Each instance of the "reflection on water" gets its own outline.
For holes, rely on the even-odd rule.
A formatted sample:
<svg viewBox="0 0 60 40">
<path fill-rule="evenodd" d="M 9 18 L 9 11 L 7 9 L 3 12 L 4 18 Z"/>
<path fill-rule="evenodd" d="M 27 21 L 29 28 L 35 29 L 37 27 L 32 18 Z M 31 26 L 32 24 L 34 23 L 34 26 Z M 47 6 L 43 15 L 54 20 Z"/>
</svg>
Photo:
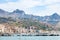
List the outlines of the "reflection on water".
<svg viewBox="0 0 60 40">
<path fill-rule="evenodd" d="M 0 36 L 0 40 L 60 40 L 60 36 Z"/>
</svg>

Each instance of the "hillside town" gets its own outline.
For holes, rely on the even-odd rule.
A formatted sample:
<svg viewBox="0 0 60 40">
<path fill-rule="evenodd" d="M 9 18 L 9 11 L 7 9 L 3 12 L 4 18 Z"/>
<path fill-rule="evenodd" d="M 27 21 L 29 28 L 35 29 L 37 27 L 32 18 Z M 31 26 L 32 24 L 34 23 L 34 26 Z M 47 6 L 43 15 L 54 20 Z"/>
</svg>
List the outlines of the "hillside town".
<svg viewBox="0 0 60 40">
<path fill-rule="evenodd" d="M 17 34 L 25 36 L 29 36 L 27 35 L 32 36 L 37 36 L 48 35 L 48 36 L 50 35 L 54 36 L 52 35 L 60 35 L 60 31 L 56 31 L 54 30 L 50 31 L 44 30 L 41 29 L 37 30 L 37 27 L 33 26 L 27 27 L 29 28 L 17 27 L 13 27 L 9 25 L 5 24 L 0 24 L 0 35 L 3 35 L 1 34 L 6 35 L 4 34 L 9 35 L 7 34 L 12 35 Z"/>
<path fill-rule="evenodd" d="M 16 34 L 25 36 L 30 35 L 30 36 L 34 35 L 39 36 L 41 35 L 46 36 L 44 35 L 48 36 L 46 35 L 50 36 L 49 35 L 55 36 L 53 35 L 57 36 L 55 35 L 60 35 L 60 15 L 57 13 L 56 12 L 51 15 L 47 16 L 48 15 L 44 16 L 39 16 L 31 15 L 27 14 L 22 10 L 17 9 L 11 12 L 6 11 L 2 9 L 0 9 L 0 35 L 12 35 Z"/>
</svg>

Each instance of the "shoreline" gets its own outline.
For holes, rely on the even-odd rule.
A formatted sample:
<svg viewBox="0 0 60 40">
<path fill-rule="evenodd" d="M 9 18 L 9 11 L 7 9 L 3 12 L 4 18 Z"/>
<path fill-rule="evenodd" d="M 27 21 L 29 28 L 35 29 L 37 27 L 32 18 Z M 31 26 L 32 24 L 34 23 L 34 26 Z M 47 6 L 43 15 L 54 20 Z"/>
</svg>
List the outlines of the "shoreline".
<svg viewBox="0 0 60 40">
<path fill-rule="evenodd" d="M 60 36 L 59 34 L 49 34 L 51 35 L 45 34 L 40 35 L 42 34 L 34 34 L 36 35 L 28 34 L 30 35 L 25 34 L 21 35 L 22 34 L 0 34 L 0 36 Z"/>
</svg>

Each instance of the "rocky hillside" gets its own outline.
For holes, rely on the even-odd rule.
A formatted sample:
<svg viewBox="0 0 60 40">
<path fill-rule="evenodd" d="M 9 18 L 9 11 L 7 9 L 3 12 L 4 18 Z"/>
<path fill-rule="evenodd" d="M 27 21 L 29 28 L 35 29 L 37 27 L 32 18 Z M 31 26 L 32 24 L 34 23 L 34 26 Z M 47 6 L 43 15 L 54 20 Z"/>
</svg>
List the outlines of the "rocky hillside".
<svg viewBox="0 0 60 40">
<path fill-rule="evenodd" d="M 9 23 L 7 24 L 15 26 L 26 27 L 35 26 L 39 28 L 39 29 L 50 30 L 54 28 L 53 26 L 55 26 L 59 21 L 60 23 L 60 15 L 59 15 L 56 13 L 53 14 L 49 16 L 43 16 L 45 17 L 39 16 L 37 16 L 25 14 L 26 13 L 22 10 L 17 9 L 11 12 L 3 11 L 5 10 L 0 9 L 0 24 L 5 23 Z"/>
<path fill-rule="evenodd" d="M 52 14 L 54 15 L 47 16 L 41 17 L 43 16 L 37 16 L 25 14 L 26 13 L 22 10 L 17 9 L 11 12 L 8 12 L 4 10 L 0 9 L 0 17 L 6 17 L 6 18 L 10 17 L 14 19 L 15 20 L 25 19 L 29 19 L 30 20 L 31 19 L 40 21 L 52 24 L 54 25 L 60 21 L 60 15 L 59 15 L 56 13 Z"/>
</svg>

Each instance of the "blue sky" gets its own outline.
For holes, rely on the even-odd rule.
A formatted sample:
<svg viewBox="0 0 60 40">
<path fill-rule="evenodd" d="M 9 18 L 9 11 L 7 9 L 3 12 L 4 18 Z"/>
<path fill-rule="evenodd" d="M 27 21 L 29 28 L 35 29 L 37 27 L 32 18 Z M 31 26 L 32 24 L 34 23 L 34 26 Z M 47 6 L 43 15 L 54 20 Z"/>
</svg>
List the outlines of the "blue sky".
<svg viewBox="0 0 60 40">
<path fill-rule="evenodd" d="M 11 2 L 17 2 L 19 0 L 1 0 L 0 3 L 4 3 Z"/>
<path fill-rule="evenodd" d="M 41 16 L 50 15 L 56 12 L 60 15 L 60 0 L 1 0 L 0 3 L 0 9 L 3 9 L 7 11 L 12 11 L 16 9 L 24 10 L 26 14 L 31 14 Z"/>
</svg>

